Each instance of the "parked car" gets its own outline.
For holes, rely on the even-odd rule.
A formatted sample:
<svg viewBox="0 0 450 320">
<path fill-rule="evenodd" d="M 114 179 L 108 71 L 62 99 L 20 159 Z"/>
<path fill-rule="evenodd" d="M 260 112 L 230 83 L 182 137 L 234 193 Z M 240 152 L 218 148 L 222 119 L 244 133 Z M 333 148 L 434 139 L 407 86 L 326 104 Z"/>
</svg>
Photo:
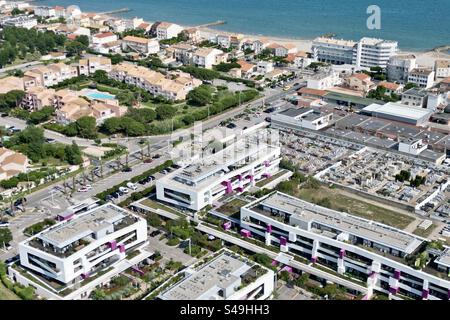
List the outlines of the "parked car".
<svg viewBox="0 0 450 320">
<path fill-rule="evenodd" d="M 114 199 L 113 195 L 106 195 L 105 200 L 108 201 L 112 201 Z"/>
<path fill-rule="evenodd" d="M 143 185 L 147 183 L 148 183 L 147 178 L 143 179 L 142 179 L 138 181 L 139 184 Z"/>
<path fill-rule="evenodd" d="M 150 158 L 146 159 L 145 158 L 144 163 L 151 163 L 154 161 Z"/>
<path fill-rule="evenodd" d="M 0 227 L 9 227 L 10 225 L 10 223 L 6 221 L 2 221 L 1 223 L 0 221 Z"/>
<path fill-rule="evenodd" d="M 124 194 L 127 194 L 129 191 L 129 189 L 124 187 L 119 187 L 119 191 Z"/>
<path fill-rule="evenodd" d="M 226 127 L 232 129 L 236 128 L 237 126 L 237 125 L 233 123 L 229 123 Z"/>
<path fill-rule="evenodd" d="M 157 154 L 152 157 L 153 159 L 157 159 L 161 157 L 161 155 Z"/>
<path fill-rule="evenodd" d="M 132 172 L 132 168 L 128 166 L 125 167 L 120 171 L 125 172 Z"/>
<path fill-rule="evenodd" d="M 127 185 L 128 188 L 132 190 L 137 190 L 137 187 L 134 183 L 128 182 Z"/>
<path fill-rule="evenodd" d="M 152 237 L 155 237 L 161 234 L 162 232 L 160 230 L 156 230 L 150 233 L 151 238 Z"/>
</svg>

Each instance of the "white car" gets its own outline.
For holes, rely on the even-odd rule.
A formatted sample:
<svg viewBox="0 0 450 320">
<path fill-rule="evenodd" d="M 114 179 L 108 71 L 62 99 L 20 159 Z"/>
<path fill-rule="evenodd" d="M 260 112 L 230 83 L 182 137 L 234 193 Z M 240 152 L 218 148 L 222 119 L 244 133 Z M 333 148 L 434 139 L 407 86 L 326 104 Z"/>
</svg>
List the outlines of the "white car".
<svg viewBox="0 0 450 320">
<path fill-rule="evenodd" d="M 134 184 L 130 182 L 128 182 L 127 185 L 128 188 L 133 190 L 137 190 L 137 186 Z"/>
<path fill-rule="evenodd" d="M 124 187 L 119 187 L 119 191 L 125 194 L 127 194 L 129 191 L 130 190 Z"/>
<path fill-rule="evenodd" d="M 0 222 L 0 227 L 9 227 L 10 225 L 10 223 L 8 222 Z"/>
<path fill-rule="evenodd" d="M 92 186 L 88 185 L 84 186 L 78 189 L 78 192 L 86 192 L 92 189 Z"/>
</svg>

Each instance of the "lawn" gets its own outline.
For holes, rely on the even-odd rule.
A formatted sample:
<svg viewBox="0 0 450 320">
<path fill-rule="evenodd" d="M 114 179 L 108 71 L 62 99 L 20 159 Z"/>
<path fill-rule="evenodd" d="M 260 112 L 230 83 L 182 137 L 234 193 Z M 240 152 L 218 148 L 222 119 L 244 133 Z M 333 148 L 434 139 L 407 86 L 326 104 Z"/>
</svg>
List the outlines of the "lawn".
<svg viewBox="0 0 450 320">
<path fill-rule="evenodd" d="M 256 186 L 259 187 L 263 187 L 269 183 L 280 177 L 285 174 L 286 174 L 287 170 L 281 170 L 281 171 L 274 175 L 269 178 L 267 178 L 263 180 L 256 183 Z"/>
<path fill-rule="evenodd" d="M 153 200 L 146 198 L 148 199 L 145 199 L 140 202 L 141 204 L 149 207 L 155 209 L 159 209 L 178 215 L 180 215 L 181 214 L 177 211 L 167 206 Z"/>
<path fill-rule="evenodd" d="M 431 226 L 426 229 L 425 230 L 420 228 L 416 228 L 413 232 L 413 234 L 414 234 L 421 237 L 426 238 L 434 231 L 437 226 L 437 225 L 433 223 Z"/>
<path fill-rule="evenodd" d="M 3 300 L 20 300 L 20 298 L 11 291 L 6 288 L 3 284 L 3 283 L 0 282 L 0 301 Z"/>
<path fill-rule="evenodd" d="M 339 189 L 333 189 L 323 186 L 322 186 L 317 189 L 310 189 L 302 188 L 294 193 L 297 197 L 306 201 L 318 204 L 338 211 L 347 212 L 357 216 L 372 220 L 401 229 L 406 228 L 410 223 L 414 221 L 412 217 L 365 202 L 339 193 Z"/>
<path fill-rule="evenodd" d="M 248 203 L 248 202 L 245 201 L 241 199 L 236 198 L 224 204 L 218 208 L 217 207 L 216 211 L 226 215 L 227 216 L 232 216 L 237 214 L 240 213 L 240 208 Z"/>
</svg>

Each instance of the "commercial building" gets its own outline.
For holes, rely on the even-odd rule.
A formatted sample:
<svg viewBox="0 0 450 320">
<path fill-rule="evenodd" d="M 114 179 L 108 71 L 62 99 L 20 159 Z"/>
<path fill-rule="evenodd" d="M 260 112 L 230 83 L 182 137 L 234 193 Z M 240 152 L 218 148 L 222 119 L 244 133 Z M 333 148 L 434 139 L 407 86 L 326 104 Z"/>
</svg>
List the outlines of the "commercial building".
<svg viewBox="0 0 450 320">
<path fill-rule="evenodd" d="M 241 234 L 245 237 L 252 237 L 264 241 L 266 245 L 279 247 L 281 251 L 327 267 L 341 274 L 356 278 L 367 284 L 368 298 L 375 292 L 382 292 L 396 299 L 406 298 L 437 300 L 447 300 L 450 296 L 450 281 L 435 275 L 425 269 L 417 270 L 406 262 L 409 257 L 413 257 L 427 251 L 425 239 L 421 238 L 386 225 L 315 205 L 279 192 L 275 192 L 242 207 L 240 221 L 242 229 Z M 433 268 L 434 260 L 426 268 Z"/>
<path fill-rule="evenodd" d="M 19 248 L 20 262 L 21 266 L 34 271 L 44 276 L 65 284 L 74 281 L 86 279 L 125 258 L 127 251 L 144 243 L 147 238 L 147 224 L 145 220 L 115 205 L 109 203 L 97 207 L 79 215 L 71 217 L 20 243 Z"/>
<path fill-rule="evenodd" d="M 131 36 L 127 36 L 122 39 L 122 50 L 127 51 L 131 51 L 136 52 L 144 56 L 146 56 L 150 54 L 154 54 L 158 53 L 160 49 L 159 42 L 155 40 L 146 38 Z"/>
<path fill-rule="evenodd" d="M 274 289 L 275 275 L 273 271 L 262 266 L 244 257 L 230 251 L 224 250 L 209 262 L 200 266 L 195 270 L 190 268 L 184 271 L 184 278 L 173 286 L 160 294 L 158 298 L 162 300 L 264 300 L 270 297 Z"/>
<path fill-rule="evenodd" d="M 213 205 L 215 201 L 224 195 L 236 192 L 240 193 L 255 185 L 258 181 L 269 177 L 277 173 L 280 160 L 280 148 L 267 142 L 259 141 L 257 135 L 247 138 L 243 138 L 214 154 L 206 155 L 190 164 L 166 175 L 156 181 L 156 191 L 157 199 L 182 207 L 197 211 L 209 205 Z"/>
<path fill-rule="evenodd" d="M 309 108 L 301 108 L 297 109 L 291 108 L 284 111 L 275 114 L 271 116 L 271 125 L 273 128 L 284 129 L 289 129 L 298 130 L 302 128 L 313 130 L 319 130 L 329 126 L 331 121 L 333 117 L 332 113 L 323 112 L 317 109 Z"/>
<path fill-rule="evenodd" d="M 390 57 L 387 66 L 387 79 L 392 82 L 400 82 L 404 83 L 408 82 L 408 77 L 410 72 L 417 67 L 416 60 L 416 56 L 411 54 L 407 55 L 397 55 Z"/>
<path fill-rule="evenodd" d="M 428 68 L 415 68 L 409 72 L 408 78 L 408 82 L 416 84 L 418 87 L 427 89 L 433 86 L 434 83 L 435 73 L 432 69 Z"/>
<path fill-rule="evenodd" d="M 13 27 L 30 29 L 34 27 L 38 24 L 36 18 L 32 15 L 19 15 L 17 16 L 7 17 L 0 20 L 0 25 L 3 27 Z"/>
<path fill-rule="evenodd" d="M 362 111 L 362 113 L 370 115 L 374 117 L 417 125 L 420 125 L 426 122 L 430 117 L 432 113 L 431 111 L 427 109 L 404 105 L 400 103 L 394 103 L 390 102 L 383 105 L 376 104 L 372 104 L 366 107 Z"/>
</svg>

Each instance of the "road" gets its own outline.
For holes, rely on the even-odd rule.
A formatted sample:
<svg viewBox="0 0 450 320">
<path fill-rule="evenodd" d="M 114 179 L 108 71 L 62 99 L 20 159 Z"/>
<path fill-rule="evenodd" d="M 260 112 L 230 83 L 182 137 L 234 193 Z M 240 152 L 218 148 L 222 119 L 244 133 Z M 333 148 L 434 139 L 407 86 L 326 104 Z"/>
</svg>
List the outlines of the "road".
<svg viewBox="0 0 450 320">
<path fill-rule="evenodd" d="M 25 72 L 26 71 L 31 68 L 41 64 L 43 64 L 43 62 L 41 61 L 31 61 L 33 62 L 29 62 L 5 68 L 0 69 L 0 74 L 10 72 L 8 71 L 13 71 L 17 69 L 20 69 Z"/>
</svg>

